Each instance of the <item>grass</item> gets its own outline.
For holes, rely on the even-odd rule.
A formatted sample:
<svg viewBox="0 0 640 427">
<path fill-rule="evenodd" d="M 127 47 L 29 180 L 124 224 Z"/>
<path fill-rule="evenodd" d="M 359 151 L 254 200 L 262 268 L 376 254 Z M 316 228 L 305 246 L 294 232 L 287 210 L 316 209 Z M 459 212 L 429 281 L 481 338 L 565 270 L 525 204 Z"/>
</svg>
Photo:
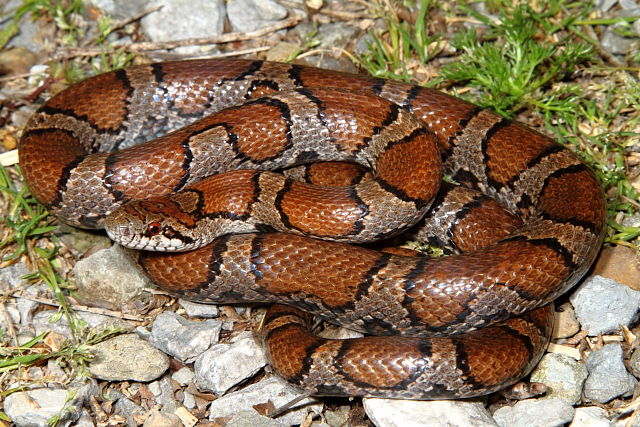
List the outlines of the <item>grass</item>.
<svg viewBox="0 0 640 427">
<path fill-rule="evenodd" d="M 572 148 L 598 175 L 608 196 L 609 230 L 607 242 L 638 248 L 640 228 L 623 226 L 621 219 L 640 212 L 640 195 L 631 183 L 638 173 L 632 171 L 626 161 L 630 143 L 638 138 L 640 87 L 623 68 L 606 66 L 598 53 L 601 47 L 589 36 L 596 25 L 628 24 L 638 18 L 592 19 L 592 3 L 563 0 L 518 3 L 503 1 L 487 2 L 489 9 L 498 12 L 498 19 L 494 20 L 461 3 L 456 12 L 487 26 L 481 36 L 476 27 L 464 29 L 449 40 L 457 53 L 456 60 L 440 68 L 436 77 L 429 82 L 429 86 L 452 85 L 454 94 L 510 118 L 526 113 L 531 121 L 540 123 L 561 143 Z M 426 36 L 422 18 L 432 5 L 424 0 L 415 4 L 418 18 L 412 23 L 401 18 L 389 7 L 383 8 L 387 27 L 373 34 L 370 51 L 356 60 L 373 75 L 407 81 L 424 69 L 426 63 L 442 41 L 442 36 Z M 615 78 L 588 78 L 576 83 L 576 76 L 615 76 Z M 415 59 L 413 71 L 406 68 L 409 54 Z M 378 2 L 373 13 L 378 13 L 382 4 Z M 428 52 L 420 56 L 415 52 Z"/>
</svg>

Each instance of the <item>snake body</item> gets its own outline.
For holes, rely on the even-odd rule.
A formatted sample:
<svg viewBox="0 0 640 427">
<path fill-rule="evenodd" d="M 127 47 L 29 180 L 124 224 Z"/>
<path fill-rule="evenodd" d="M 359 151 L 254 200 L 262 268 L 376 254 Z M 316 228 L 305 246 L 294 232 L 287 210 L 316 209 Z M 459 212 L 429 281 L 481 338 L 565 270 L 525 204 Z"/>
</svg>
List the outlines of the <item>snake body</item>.
<svg viewBox="0 0 640 427">
<path fill-rule="evenodd" d="M 138 258 L 143 269 L 158 285 L 189 298 L 211 302 L 279 302 L 268 311 L 261 331 L 273 368 L 286 379 L 311 393 L 422 399 L 472 396 L 492 392 L 524 377 L 541 357 L 550 335 L 550 302 L 573 286 L 588 269 L 602 244 L 606 217 L 603 193 L 596 177 L 575 155 L 539 133 L 441 92 L 406 84 L 295 65 L 233 59 L 188 61 L 143 65 L 99 75 L 66 89 L 40 107 L 26 126 L 20 144 L 20 163 L 33 194 L 63 220 L 82 227 L 107 227 L 111 236 L 138 249 L 191 250 L 177 253 L 141 252 Z M 400 255 L 348 245 L 346 241 L 362 242 L 384 238 L 416 223 L 427 212 L 424 237 L 464 253 L 436 259 Z M 373 179 L 350 178 L 326 186 L 289 180 L 269 170 L 316 161 L 350 161 L 372 168 Z M 312 335 L 306 327 L 310 318 L 297 308 L 357 330 L 384 336 L 347 340 L 325 340 Z M 461 186 L 445 185 L 437 195 L 441 169 Z M 500 202 L 502 209 L 477 191 Z"/>
</svg>

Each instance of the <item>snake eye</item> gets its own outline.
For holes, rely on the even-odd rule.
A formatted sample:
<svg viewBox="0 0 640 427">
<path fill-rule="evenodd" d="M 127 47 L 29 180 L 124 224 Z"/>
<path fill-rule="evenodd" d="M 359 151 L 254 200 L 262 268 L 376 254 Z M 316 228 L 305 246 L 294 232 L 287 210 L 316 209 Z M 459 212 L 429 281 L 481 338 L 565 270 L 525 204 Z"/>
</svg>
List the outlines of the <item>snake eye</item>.
<svg viewBox="0 0 640 427">
<path fill-rule="evenodd" d="M 161 231 L 161 226 L 159 222 L 153 222 L 149 224 L 147 228 L 147 232 L 150 236 L 154 236 L 159 234 Z"/>
</svg>

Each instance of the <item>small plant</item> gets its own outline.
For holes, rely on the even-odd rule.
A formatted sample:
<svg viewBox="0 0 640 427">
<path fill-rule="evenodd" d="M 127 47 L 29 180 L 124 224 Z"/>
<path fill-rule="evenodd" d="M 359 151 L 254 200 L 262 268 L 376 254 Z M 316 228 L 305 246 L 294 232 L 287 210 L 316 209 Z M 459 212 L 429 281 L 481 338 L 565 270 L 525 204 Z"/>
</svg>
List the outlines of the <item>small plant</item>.
<svg viewBox="0 0 640 427">
<path fill-rule="evenodd" d="M 412 74 L 406 65 L 412 61 L 416 61 L 419 65 L 426 65 L 439 51 L 440 35 L 429 35 L 426 27 L 427 15 L 431 7 L 431 0 L 420 0 L 414 24 L 400 18 L 397 12 L 397 7 L 388 0 L 383 1 L 377 0 L 374 13 L 386 21 L 386 28 L 380 32 L 371 31 L 369 34 L 371 41 L 367 41 L 369 52 L 352 59 L 371 74 L 378 77 L 403 80 L 407 82 L 411 80 Z"/>
</svg>

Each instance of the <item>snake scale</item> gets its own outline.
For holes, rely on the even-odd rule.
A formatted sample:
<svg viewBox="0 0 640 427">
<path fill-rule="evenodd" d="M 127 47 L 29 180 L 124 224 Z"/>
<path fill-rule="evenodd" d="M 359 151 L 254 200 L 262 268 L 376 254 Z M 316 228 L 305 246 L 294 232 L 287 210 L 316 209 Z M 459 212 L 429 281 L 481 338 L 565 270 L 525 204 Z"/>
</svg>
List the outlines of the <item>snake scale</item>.
<svg viewBox="0 0 640 427">
<path fill-rule="evenodd" d="M 31 192 L 57 216 L 76 226 L 107 229 L 109 236 L 131 248 L 160 250 L 139 252 L 138 263 L 156 284 L 185 297 L 206 302 L 273 302 L 260 329 L 273 369 L 290 382 L 314 394 L 424 399 L 476 396 L 494 391 L 524 377 L 540 359 L 550 335 L 551 301 L 572 287 L 590 267 L 603 241 L 606 214 L 603 193 L 596 177 L 573 153 L 533 130 L 441 92 L 397 82 L 295 65 L 248 60 L 232 59 L 171 62 L 136 66 L 99 75 L 64 90 L 42 105 L 27 124 L 20 142 L 20 162 Z M 415 224 L 426 214 L 421 236 L 462 253 L 434 259 L 346 244 L 383 239 Z M 329 340 L 312 335 L 307 327 L 313 315 L 373 335 L 351 340 Z M 338 164 L 324 162 L 354 162 L 372 170 L 372 177 L 338 172 Z M 305 183 L 271 170 L 312 162 L 303 172 Z M 459 185 L 440 184 L 442 171 Z"/>
</svg>

